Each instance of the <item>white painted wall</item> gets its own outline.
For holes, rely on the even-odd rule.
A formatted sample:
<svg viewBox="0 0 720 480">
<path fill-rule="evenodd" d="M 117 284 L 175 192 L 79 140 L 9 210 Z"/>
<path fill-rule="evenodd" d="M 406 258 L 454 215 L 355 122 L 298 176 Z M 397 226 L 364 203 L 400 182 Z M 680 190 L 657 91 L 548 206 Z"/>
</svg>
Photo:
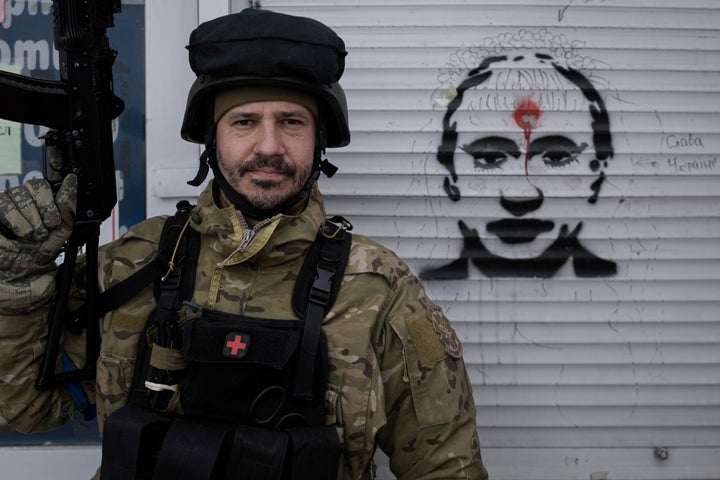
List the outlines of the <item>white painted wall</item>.
<svg viewBox="0 0 720 480">
<path fill-rule="evenodd" d="M 327 154 L 341 169 L 334 179 L 321 181 L 330 214 L 343 214 L 352 220 L 356 229 L 395 249 L 418 272 L 458 259 L 464 245 L 457 221 L 463 220 L 477 231 L 492 253 L 513 258 L 534 256 L 533 245 L 506 245 L 485 229 L 490 221 L 513 217 L 500 206 L 498 195 L 533 196 L 529 183 L 544 190 L 544 205 L 531 217 L 553 221 L 556 228 L 537 239 L 548 246 L 561 224 L 583 224 L 579 238 L 591 253 L 615 263 L 616 274 L 585 278 L 577 275 L 569 263 L 546 279 L 488 275 L 471 265 L 466 279 L 425 282 L 430 294 L 445 308 L 462 339 L 475 388 L 480 436 L 486 463 L 493 479 L 637 479 L 720 478 L 720 201 L 720 165 L 720 1 L 542 0 L 436 2 L 419 0 L 368 1 L 334 0 L 317 1 L 263 0 L 263 8 L 314 17 L 333 26 L 346 41 L 349 53 L 343 84 L 347 90 L 353 139 L 350 147 Z M 535 47 L 566 47 L 555 56 L 567 55 L 600 92 L 609 113 L 614 156 L 605 169 L 606 179 L 596 204 L 588 204 L 589 185 L 596 177 L 585 164 L 545 171 L 535 157 L 526 178 L 520 160 L 491 171 L 475 169 L 471 160 L 456 153 L 463 199 L 452 203 L 441 188 L 448 171 L 435 159 L 442 133 L 448 64 L 465 62 L 464 71 L 477 66 L 478 51 L 519 56 L 520 50 L 503 50 L 500 45 L 519 41 L 517 37 L 532 36 Z M 544 116 L 532 138 L 558 133 L 581 142 L 590 132 L 587 106 L 550 108 L 550 99 L 558 103 L 569 87 L 558 84 L 544 100 Z M 523 148 L 523 133 L 512 118 L 513 111 L 492 109 L 492 102 L 503 92 L 498 85 L 465 115 L 477 123 L 458 127 L 472 139 L 491 135 L 515 139 Z M 515 90 L 506 95 L 518 100 L 531 91 Z M 665 461 L 656 456 L 656 449 L 669 453 Z M 518 66 L 501 72 L 522 75 Z"/>
</svg>

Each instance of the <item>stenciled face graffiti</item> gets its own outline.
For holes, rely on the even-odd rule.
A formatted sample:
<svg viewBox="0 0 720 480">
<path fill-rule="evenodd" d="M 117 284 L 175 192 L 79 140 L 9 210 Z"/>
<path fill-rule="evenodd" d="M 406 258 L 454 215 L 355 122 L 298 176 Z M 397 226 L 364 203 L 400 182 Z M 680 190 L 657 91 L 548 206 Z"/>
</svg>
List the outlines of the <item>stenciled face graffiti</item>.
<svg viewBox="0 0 720 480">
<path fill-rule="evenodd" d="M 463 201 L 463 191 L 470 192 L 479 188 L 498 188 L 500 210 L 505 216 L 488 222 L 485 226 L 487 237 L 498 241 L 486 242 L 464 219 L 457 222 L 464 241 L 460 258 L 440 267 L 425 269 L 420 277 L 427 280 L 468 278 L 471 264 L 488 277 L 527 277 L 550 278 L 571 259 L 576 277 L 598 277 L 616 275 L 617 265 L 592 253 L 580 241 L 584 223 L 558 222 L 546 217 L 548 198 L 556 202 L 577 202 L 572 208 L 582 216 L 582 208 L 591 207 L 597 202 L 606 177 L 604 171 L 613 155 L 609 117 L 602 97 L 586 75 L 543 52 L 516 49 L 510 54 L 502 53 L 484 57 L 475 68 L 469 69 L 445 97 L 448 105 L 443 118 L 443 132 L 436 158 L 450 174 L 444 179 L 444 190 L 452 201 Z M 488 123 L 484 119 L 490 112 L 503 118 L 502 133 L 489 133 Z M 553 188 L 563 188 L 562 192 L 546 191 Z M 485 176 L 484 181 L 478 184 L 478 176 Z"/>
</svg>

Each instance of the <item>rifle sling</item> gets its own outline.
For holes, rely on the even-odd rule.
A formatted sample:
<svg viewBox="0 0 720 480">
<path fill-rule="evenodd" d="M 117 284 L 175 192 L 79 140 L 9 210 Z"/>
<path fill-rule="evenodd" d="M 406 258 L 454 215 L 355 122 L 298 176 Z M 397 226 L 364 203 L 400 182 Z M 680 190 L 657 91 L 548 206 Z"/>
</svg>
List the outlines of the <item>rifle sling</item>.
<svg viewBox="0 0 720 480">
<path fill-rule="evenodd" d="M 96 317 L 93 321 L 97 320 L 106 314 L 122 306 L 167 272 L 172 253 L 191 210 L 190 204 L 186 201 L 180 201 L 177 206 L 177 211 L 175 215 L 167 218 L 164 224 L 160 239 L 160 247 L 156 256 L 151 262 L 141 268 L 133 274 L 97 295 L 95 309 Z M 81 333 L 86 326 L 84 324 L 86 305 L 82 306 L 74 312 L 68 324 L 69 329 L 75 333 Z M 191 235 L 198 236 L 193 229 Z"/>
</svg>

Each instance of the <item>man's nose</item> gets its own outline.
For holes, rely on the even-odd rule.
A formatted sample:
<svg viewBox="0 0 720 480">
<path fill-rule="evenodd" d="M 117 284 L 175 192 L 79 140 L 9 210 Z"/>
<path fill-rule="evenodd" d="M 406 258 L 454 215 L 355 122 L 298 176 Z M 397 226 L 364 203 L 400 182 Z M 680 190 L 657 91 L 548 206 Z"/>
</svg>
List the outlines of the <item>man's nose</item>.
<svg viewBox="0 0 720 480">
<path fill-rule="evenodd" d="M 256 134 L 254 149 L 254 154 L 267 156 L 280 155 L 284 154 L 285 152 L 278 127 L 274 124 L 267 123 L 259 125 Z"/>
</svg>

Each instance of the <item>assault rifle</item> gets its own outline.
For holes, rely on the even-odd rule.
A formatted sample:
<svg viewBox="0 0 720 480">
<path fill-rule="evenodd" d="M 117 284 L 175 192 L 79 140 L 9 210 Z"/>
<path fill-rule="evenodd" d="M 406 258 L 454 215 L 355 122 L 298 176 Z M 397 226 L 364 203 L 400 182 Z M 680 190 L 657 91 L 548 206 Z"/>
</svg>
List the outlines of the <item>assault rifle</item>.
<svg viewBox="0 0 720 480">
<path fill-rule="evenodd" d="M 98 247 L 101 222 L 109 217 L 117 201 L 111 121 L 124 110 L 124 104 L 113 92 L 112 68 L 117 52 L 110 48 L 106 30 L 114 25 L 114 14 L 121 11 L 121 0 L 53 0 L 54 41 L 60 60 L 60 81 L 43 80 L 0 71 L 0 117 L 18 122 L 47 126 L 50 130 L 44 136 L 43 156 L 45 176 L 56 189 L 67 174 L 74 173 L 78 176 L 77 213 L 73 232 L 66 243 L 64 263 L 58 270 L 56 302 L 51 317 L 47 344 L 36 386 L 40 389 L 94 377 L 99 348 L 98 324 L 96 317 L 98 289 Z M 60 341 L 65 323 L 71 316 L 68 305 L 70 287 L 78 252 L 84 244 L 86 257 L 86 303 L 79 318 L 71 319 L 78 332 L 85 328 L 86 357 L 84 366 L 57 371 Z"/>
</svg>

